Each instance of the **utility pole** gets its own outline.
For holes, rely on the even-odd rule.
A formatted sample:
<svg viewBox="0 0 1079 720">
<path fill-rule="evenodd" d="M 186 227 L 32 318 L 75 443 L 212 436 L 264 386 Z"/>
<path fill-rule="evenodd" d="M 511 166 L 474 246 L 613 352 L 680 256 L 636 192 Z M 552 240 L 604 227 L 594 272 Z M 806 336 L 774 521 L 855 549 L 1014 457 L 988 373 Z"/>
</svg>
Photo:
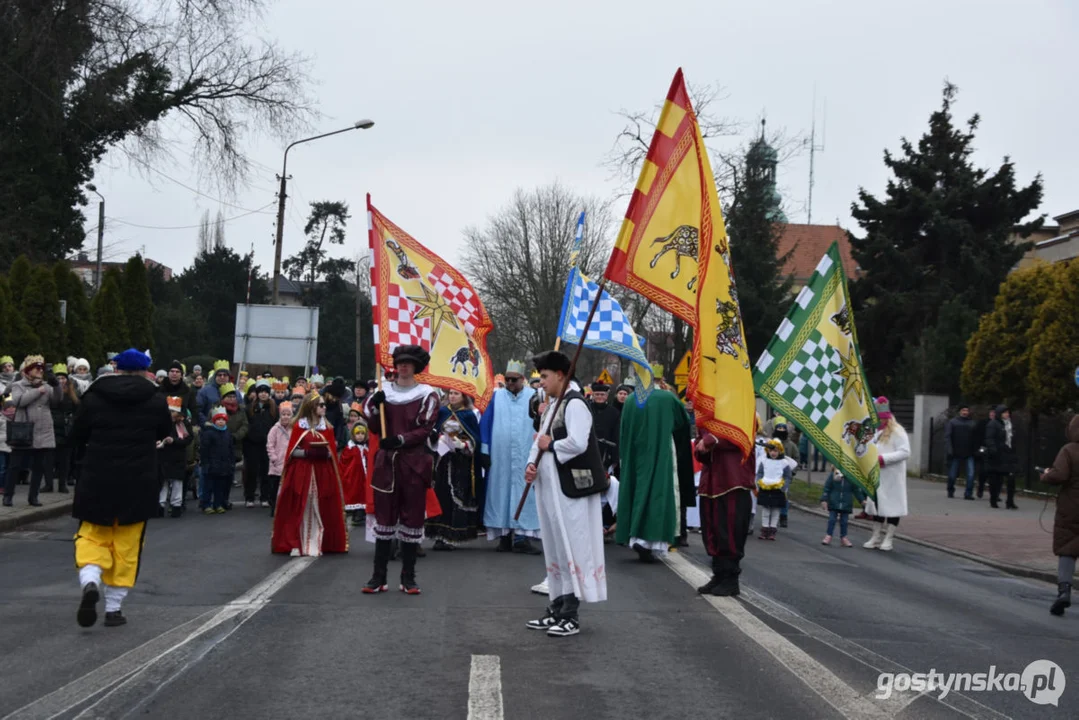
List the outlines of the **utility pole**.
<svg viewBox="0 0 1079 720">
<path fill-rule="evenodd" d="M 102 282 L 102 266 L 103 238 L 105 226 L 105 199 L 97 190 L 95 185 L 91 183 L 86 186 L 88 190 L 99 196 L 99 215 L 97 245 L 96 267 L 94 287 L 96 292 L 100 290 Z"/>
<path fill-rule="evenodd" d="M 812 224 L 812 205 L 813 189 L 815 180 L 814 173 L 815 152 L 824 152 L 824 128 L 822 128 L 822 140 L 820 146 L 816 146 L 815 137 L 816 101 L 816 93 L 814 88 L 813 103 L 813 116 L 811 124 L 811 136 L 808 142 L 810 154 L 809 171 L 809 182 L 807 206 L 807 224 Z"/>
<path fill-rule="evenodd" d="M 372 128 L 374 124 L 372 120 L 364 119 L 356 122 L 350 127 L 295 141 L 287 146 L 283 158 L 282 172 L 279 177 L 280 181 L 275 248 L 275 256 L 272 295 L 272 304 L 277 305 L 279 298 L 279 290 L 282 253 L 283 229 L 285 217 L 285 212 L 287 172 L 287 162 L 288 152 L 296 145 L 355 130 Z"/>
</svg>

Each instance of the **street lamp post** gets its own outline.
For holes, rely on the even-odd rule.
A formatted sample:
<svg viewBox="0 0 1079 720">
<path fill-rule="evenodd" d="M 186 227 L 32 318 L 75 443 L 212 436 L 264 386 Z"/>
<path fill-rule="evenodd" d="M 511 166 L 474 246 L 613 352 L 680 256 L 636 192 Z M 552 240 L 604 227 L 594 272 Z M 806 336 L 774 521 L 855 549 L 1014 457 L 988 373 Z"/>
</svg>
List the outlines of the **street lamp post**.
<svg viewBox="0 0 1079 720">
<path fill-rule="evenodd" d="M 102 279 L 102 264 L 103 238 L 105 223 L 105 199 L 97 190 L 95 184 L 88 184 L 86 188 L 95 194 L 100 198 L 99 205 L 99 214 L 96 263 L 95 280 L 94 284 L 95 288 L 95 292 L 100 291 Z"/>
<path fill-rule="evenodd" d="M 272 304 L 277 305 L 279 300 L 279 287 L 281 271 L 283 231 L 285 213 L 287 172 L 287 159 L 289 150 L 296 145 L 359 129 L 370 129 L 374 124 L 373 120 L 363 119 L 346 128 L 295 141 L 287 146 L 284 155 L 282 170 L 280 177 L 279 200 L 278 205 L 272 297 Z"/>
</svg>

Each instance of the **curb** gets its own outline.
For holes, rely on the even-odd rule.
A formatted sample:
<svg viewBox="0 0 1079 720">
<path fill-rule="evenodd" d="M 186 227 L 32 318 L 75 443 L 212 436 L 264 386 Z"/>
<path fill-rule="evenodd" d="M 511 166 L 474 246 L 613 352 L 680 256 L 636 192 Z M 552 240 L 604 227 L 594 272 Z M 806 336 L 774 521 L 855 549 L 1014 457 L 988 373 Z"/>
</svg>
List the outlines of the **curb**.
<svg viewBox="0 0 1079 720">
<path fill-rule="evenodd" d="M 1055 572 L 1029 568 L 991 559 L 986 557 L 908 536 L 896 532 L 893 538 L 900 540 L 986 565 L 1015 576 L 1048 582 L 1055 585 L 1057 581 L 1057 576 Z M 827 518 L 828 514 L 818 509 L 791 502 L 789 506 L 805 513 L 820 517 Z M 872 531 L 872 525 L 868 522 L 851 517 L 848 521 L 849 525 Z"/>
<path fill-rule="evenodd" d="M 1043 500 L 1050 498 L 1055 502 L 1057 498 L 1057 494 L 1043 492 L 1021 488 L 1016 488 L 1016 494 L 1022 496 Z M 909 477 L 936 484 L 947 484 L 947 476 L 934 473 L 927 473 L 922 476 L 907 476 Z M 959 489 L 960 486 L 957 480 L 956 488 Z M 986 489 L 988 492 L 988 485 Z"/>
<path fill-rule="evenodd" d="M 0 518 L 0 532 L 5 532 L 17 529 L 21 526 L 70 514 L 73 504 L 73 500 L 69 500 L 39 508 L 34 508 L 30 511 L 10 517 Z"/>
</svg>

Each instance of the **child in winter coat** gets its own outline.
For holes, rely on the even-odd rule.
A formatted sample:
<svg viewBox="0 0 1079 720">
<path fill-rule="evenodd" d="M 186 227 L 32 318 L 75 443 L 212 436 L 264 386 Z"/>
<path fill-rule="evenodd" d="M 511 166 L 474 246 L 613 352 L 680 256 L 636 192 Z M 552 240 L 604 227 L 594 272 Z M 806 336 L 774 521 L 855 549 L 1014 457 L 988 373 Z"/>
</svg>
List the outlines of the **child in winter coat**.
<svg viewBox="0 0 1079 720">
<path fill-rule="evenodd" d="M 846 547 L 853 547 L 847 536 L 849 516 L 853 508 L 853 498 L 858 498 L 860 502 L 864 502 L 866 498 L 865 492 L 845 478 L 839 470 L 832 466 L 831 471 L 824 485 L 820 499 L 822 509 L 829 511 L 829 517 L 826 534 L 821 542 L 824 546 L 830 544 L 837 520 L 839 521 L 841 537 L 841 546 Z"/>
<path fill-rule="evenodd" d="M 201 434 L 201 462 L 204 480 L 209 490 L 208 505 L 202 508 L 205 514 L 220 514 L 229 510 L 228 494 L 235 470 L 234 441 L 228 427 L 229 414 L 225 408 L 218 406 L 211 411 L 211 420 Z"/>
<path fill-rule="evenodd" d="M 761 532 L 758 539 L 767 540 L 775 540 L 781 513 L 788 503 L 785 489 L 789 484 L 792 473 L 791 466 L 784 457 L 784 449 L 782 440 L 772 438 L 765 445 L 767 456 L 759 463 L 757 473 L 757 484 L 759 491 L 757 502 L 762 511 Z"/>
<path fill-rule="evenodd" d="M 187 448 L 192 442 L 193 436 L 190 423 L 184 418 L 183 397 L 171 396 L 167 400 L 173 423 L 170 434 L 157 444 L 159 452 L 159 464 L 162 480 L 159 496 L 159 517 L 164 517 L 167 501 L 171 506 L 171 517 L 178 518 L 183 513 L 184 490 L 184 479 L 187 474 L 186 460 Z"/>
<path fill-rule="evenodd" d="M 269 500 L 272 518 L 273 516 L 280 484 L 283 467 L 291 434 L 293 415 L 293 405 L 289 402 L 284 402 L 278 408 L 278 421 L 270 430 L 267 436 L 267 452 L 269 459 L 269 471 L 270 493 Z"/>
</svg>

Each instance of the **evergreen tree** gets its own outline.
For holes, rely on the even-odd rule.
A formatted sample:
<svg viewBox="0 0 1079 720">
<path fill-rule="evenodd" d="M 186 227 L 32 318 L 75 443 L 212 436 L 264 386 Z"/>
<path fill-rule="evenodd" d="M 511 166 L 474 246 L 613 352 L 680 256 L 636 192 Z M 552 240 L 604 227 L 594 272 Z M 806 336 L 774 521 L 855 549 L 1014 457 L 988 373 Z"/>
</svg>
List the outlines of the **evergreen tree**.
<svg viewBox="0 0 1079 720">
<path fill-rule="evenodd" d="M 0 334 L 0 354 L 9 354 L 16 360 L 16 367 L 24 356 L 38 352 L 39 342 L 37 335 L 28 323 L 22 312 L 16 307 L 11 295 L 9 282 L 8 278 L 0 277 Z"/>
<path fill-rule="evenodd" d="M 992 311 L 981 317 L 977 330 L 970 338 L 962 370 L 961 388 L 966 400 L 993 403 L 1004 402 L 1013 407 L 1026 406 L 1032 346 L 1031 330 L 1039 308 L 1059 284 L 1058 275 L 1064 266 L 1039 264 L 1010 274 L 1001 286 Z"/>
<path fill-rule="evenodd" d="M 106 352 L 121 352 L 131 346 L 125 320 L 121 286 L 122 276 L 116 268 L 110 268 L 104 274 L 101 288 L 91 301 L 91 311 L 96 325 L 99 331 L 102 343 Z"/>
<path fill-rule="evenodd" d="M 1042 225 L 1043 218 L 1020 224 L 1040 203 L 1043 188 L 1040 176 L 1027 186 L 1017 189 L 1014 164 L 1007 157 L 995 172 L 973 166 L 971 156 L 979 117 L 975 114 L 964 129 L 953 126 L 951 107 L 958 93 L 955 85 L 945 84 L 941 108 L 931 115 L 928 132 L 915 145 L 903 138 L 899 157 L 885 151 L 884 161 L 895 177 L 888 182 L 885 199 L 879 199 L 862 188 L 851 212 L 866 234 L 851 238 L 853 255 L 865 275 L 851 284 L 862 351 L 871 387 L 882 394 L 927 391 L 957 393 L 967 337 L 977 328 L 977 317 L 991 309 L 1000 284 L 1030 245 L 1012 243 L 1009 238 L 1016 227 L 1023 238 Z"/>
<path fill-rule="evenodd" d="M 743 172 L 737 174 L 733 199 L 726 213 L 727 230 L 730 240 L 730 251 L 748 349 L 751 357 L 756 357 L 764 350 L 785 316 L 789 305 L 793 280 L 782 271 L 791 253 L 780 256 L 778 246 L 783 226 L 776 218 L 781 217 L 771 175 L 774 171 L 774 158 L 765 154 L 762 149 L 770 150 L 761 139 L 746 153 Z"/>
<path fill-rule="evenodd" d="M 90 360 L 92 370 L 104 360 L 104 351 L 102 350 L 100 333 L 91 311 L 90 302 L 87 297 L 85 285 L 79 276 L 64 262 L 54 265 L 54 273 L 61 298 L 67 301 L 67 319 L 65 324 L 67 331 L 67 339 L 66 352 L 70 355 Z"/>
<path fill-rule="evenodd" d="M 11 266 L 8 277 L 10 292 L 10 296 L 15 309 L 21 309 L 23 304 L 23 299 L 26 289 L 29 284 L 32 272 L 32 266 L 28 257 L 24 254 L 17 257 Z"/>
<path fill-rule="evenodd" d="M 25 317 L 26 321 L 36 332 L 39 342 L 39 351 L 50 363 L 57 358 L 64 357 L 63 334 L 63 320 L 60 312 L 59 297 L 53 274 L 47 266 L 39 265 L 32 270 L 29 284 L 24 291 L 21 314 Z"/>
<path fill-rule="evenodd" d="M 350 214 L 347 203 L 339 201 L 322 201 L 311 203 L 311 211 L 304 229 L 307 239 L 306 245 L 300 252 L 284 261 L 282 270 L 290 279 L 304 281 L 312 284 L 325 277 L 344 276 L 354 269 L 354 264 L 351 260 L 329 258 L 329 245 L 343 245 L 345 240 L 345 231 Z M 312 297 L 307 297 L 304 304 L 313 304 Z"/>
<path fill-rule="evenodd" d="M 195 320 L 205 330 L 206 346 L 186 348 L 184 355 L 206 353 L 218 358 L 230 358 L 233 352 L 236 306 L 245 302 L 248 276 L 248 259 L 227 247 L 220 247 L 197 256 L 193 265 L 178 276 L 178 282 L 184 296 L 191 301 Z M 269 296 L 269 288 L 265 278 L 258 273 L 259 267 L 255 266 L 252 271 L 251 302 L 255 304 L 267 302 Z"/>
<path fill-rule="evenodd" d="M 142 256 L 137 254 L 128 260 L 124 268 L 121 285 L 124 314 L 131 346 L 140 349 L 153 349 L 153 309 L 145 264 Z"/>
<path fill-rule="evenodd" d="M 1074 378 L 1079 362 L 1079 324 L 1074 315 L 1079 302 L 1079 260 L 1060 265 L 1054 275 L 1057 282 L 1037 311 L 1028 339 L 1033 346 L 1030 352 L 1029 381 L 1029 404 L 1034 411 L 1048 413 L 1068 409 L 1079 410 L 1079 391 Z"/>
</svg>

